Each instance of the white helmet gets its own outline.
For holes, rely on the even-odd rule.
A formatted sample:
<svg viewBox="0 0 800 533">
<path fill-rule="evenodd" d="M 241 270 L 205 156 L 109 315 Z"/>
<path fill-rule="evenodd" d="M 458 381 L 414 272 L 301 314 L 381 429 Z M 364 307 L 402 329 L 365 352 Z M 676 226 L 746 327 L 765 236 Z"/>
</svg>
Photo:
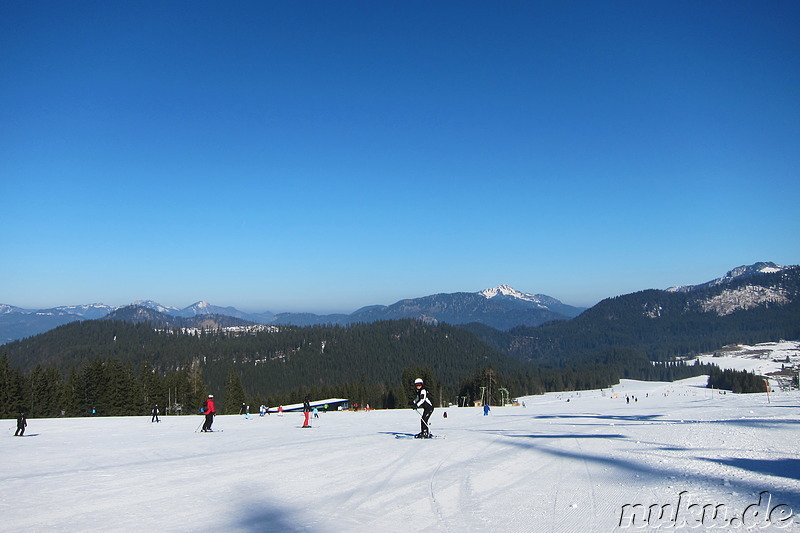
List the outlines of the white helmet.
<svg viewBox="0 0 800 533">
<path fill-rule="evenodd" d="M 416 384 L 414 385 L 419 384 L 423 384 L 423 380 L 421 378 L 417 378 L 414 383 Z"/>
</svg>

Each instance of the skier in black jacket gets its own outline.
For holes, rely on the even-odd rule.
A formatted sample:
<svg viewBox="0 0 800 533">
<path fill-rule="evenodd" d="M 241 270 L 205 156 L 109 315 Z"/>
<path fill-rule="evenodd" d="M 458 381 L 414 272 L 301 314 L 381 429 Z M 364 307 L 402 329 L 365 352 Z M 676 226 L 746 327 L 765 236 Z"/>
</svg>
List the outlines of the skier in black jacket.
<svg viewBox="0 0 800 533">
<path fill-rule="evenodd" d="M 27 425 L 26 413 L 24 411 L 20 411 L 20 413 L 17 418 L 17 429 L 14 436 L 24 436 L 24 432 Z"/>
<path fill-rule="evenodd" d="M 421 408 L 423 411 L 421 418 L 421 432 L 414 437 L 416 438 L 429 438 L 431 437 L 429 425 L 429 420 L 434 410 L 431 400 L 428 397 L 428 393 L 424 386 L 424 381 L 420 378 L 415 379 L 415 386 L 417 395 L 413 402 L 415 409 Z"/>
</svg>

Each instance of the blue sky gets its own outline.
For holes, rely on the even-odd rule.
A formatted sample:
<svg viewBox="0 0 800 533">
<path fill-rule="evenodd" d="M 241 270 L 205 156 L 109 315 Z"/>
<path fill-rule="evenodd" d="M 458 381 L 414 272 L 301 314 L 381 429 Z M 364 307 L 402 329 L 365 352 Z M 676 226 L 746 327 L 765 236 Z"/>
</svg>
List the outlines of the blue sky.
<svg viewBox="0 0 800 533">
<path fill-rule="evenodd" d="M 104 2 L 0 2 L 0 191 L 0 303 L 32 308 L 94 302 L 121 305 L 145 298 L 181 308 L 201 299 L 250 311 L 343 311 L 441 292 L 475 291 L 505 283 L 521 291 L 547 294 L 572 305 L 589 306 L 604 298 L 644 289 L 705 282 L 739 265 L 763 261 L 800 264 L 800 2 L 712 2 L 391 2 Z"/>
</svg>

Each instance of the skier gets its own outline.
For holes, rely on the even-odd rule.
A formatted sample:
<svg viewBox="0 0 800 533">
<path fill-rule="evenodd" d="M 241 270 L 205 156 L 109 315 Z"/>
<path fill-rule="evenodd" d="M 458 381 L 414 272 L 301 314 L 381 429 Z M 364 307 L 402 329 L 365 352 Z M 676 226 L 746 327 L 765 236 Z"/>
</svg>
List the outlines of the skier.
<svg viewBox="0 0 800 533">
<path fill-rule="evenodd" d="M 27 425 L 26 414 L 24 411 L 20 411 L 20 413 L 17 418 L 17 429 L 14 436 L 24 436 L 24 432 Z"/>
<path fill-rule="evenodd" d="M 205 415 L 205 421 L 201 431 L 206 432 L 210 432 L 212 431 L 211 427 L 213 423 L 214 417 L 216 413 L 214 403 L 214 395 L 209 394 L 207 399 L 205 400 L 202 411 Z"/>
<path fill-rule="evenodd" d="M 304 419 L 304 423 L 302 427 L 307 428 L 311 427 L 309 418 L 311 411 L 309 400 L 309 396 L 308 395 L 304 397 L 303 405 Z"/>
<path fill-rule="evenodd" d="M 429 420 L 434 410 L 433 406 L 428 396 L 427 390 L 425 389 L 423 380 L 420 378 L 415 379 L 415 386 L 417 393 L 416 397 L 413 401 L 414 409 L 422 408 L 423 412 L 421 418 L 421 432 L 414 437 L 416 438 L 430 438 L 431 436 L 429 429 Z"/>
<path fill-rule="evenodd" d="M 160 422 L 159 418 L 158 417 L 159 413 L 159 409 L 157 403 L 152 410 L 152 414 L 151 423 L 154 422 Z"/>
<path fill-rule="evenodd" d="M 484 406 L 483 411 L 484 409 L 484 416 L 488 416 L 490 411 L 490 407 L 488 403 L 487 402 Z"/>
</svg>

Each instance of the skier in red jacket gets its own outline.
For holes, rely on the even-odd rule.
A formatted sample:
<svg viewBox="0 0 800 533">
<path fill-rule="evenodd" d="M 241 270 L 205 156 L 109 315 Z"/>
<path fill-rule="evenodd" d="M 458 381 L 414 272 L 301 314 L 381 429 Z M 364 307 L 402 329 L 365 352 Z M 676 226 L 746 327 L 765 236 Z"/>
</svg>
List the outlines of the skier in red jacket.
<svg viewBox="0 0 800 533">
<path fill-rule="evenodd" d="M 208 398 L 205 400 L 202 413 L 203 412 L 206 418 L 201 431 L 206 432 L 212 431 L 211 427 L 213 423 L 214 417 L 216 413 L 214 403 L 214 399 L 213 395 L 208 395 Z"/>
<path fill-rule="evenodd" d="M 311 398 L 307 395 L 304 399 L 303 403 L 304 421 L 303 428 L 311 428 L 309 419 L 311 411 L 309 400 Z"/>
</svg>

